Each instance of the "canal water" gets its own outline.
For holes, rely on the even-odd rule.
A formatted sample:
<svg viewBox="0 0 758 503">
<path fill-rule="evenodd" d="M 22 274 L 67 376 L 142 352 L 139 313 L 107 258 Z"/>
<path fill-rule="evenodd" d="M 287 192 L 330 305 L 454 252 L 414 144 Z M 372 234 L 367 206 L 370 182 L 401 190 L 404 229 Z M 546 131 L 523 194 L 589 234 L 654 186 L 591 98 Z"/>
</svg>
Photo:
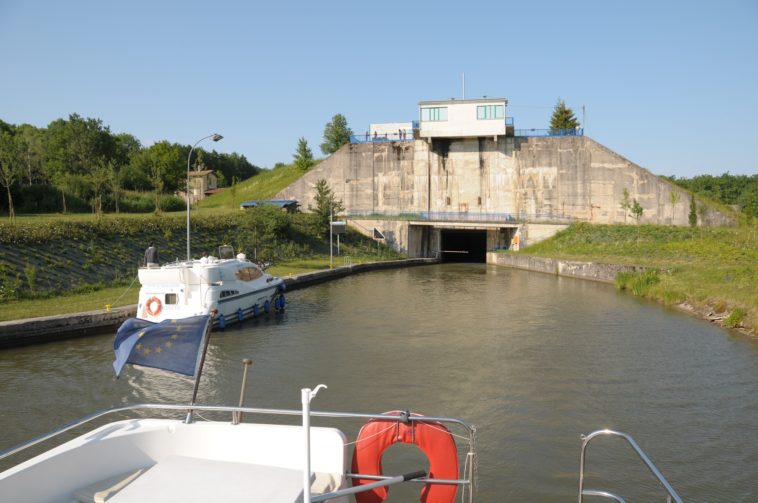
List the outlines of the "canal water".
<svg viewBox="0 0 758 503">
<path fill-rule="evenodd" d="M 253 321 L 213 334 L 198 401 L 205 404 L 234 404 L 238 401 L 243 357 L 253 359 L 245 399 L 248 406 L 300 409 L 300 388 L 328 384 L 313 401 L 314 410 L 369 412 L 408 409 L 430 415 L 459 417 L 476 425 L 478 431 L 477 502 L 569 502 L 577 499 L 580 434 L 608 427 L 630 433 L 687 502 L 758 502 L 758 342 L 715 328 L 710 324 L 616 291 L 613 286 L 478 264 L 447 264 L 362 274 L 290 293 L 287 313 L 277 318 Z M 187 403 L 191 394 L 191 380 L 154 370 L 128 367 L 119 381 L 112 376 L 112 335 L 0 351 L 0 425 L 2 449 L 112 403 L 162 402 Z M 665 493 L 628 446 L 619 439 L 595 439 L 588 453 L 589 487 L 614 492 L 631 501 L 665 501 Z M 426 468 L 426 458 L 411 446 L 395 445 L 385 454 L 385 474 Z M 416 501 L 420 485 L 392 488 L 389 501 Z M 352 441 L 361 424 L 340 424 Z M 3 460 L 2 470 L 18 459 Z"/>
</svg>

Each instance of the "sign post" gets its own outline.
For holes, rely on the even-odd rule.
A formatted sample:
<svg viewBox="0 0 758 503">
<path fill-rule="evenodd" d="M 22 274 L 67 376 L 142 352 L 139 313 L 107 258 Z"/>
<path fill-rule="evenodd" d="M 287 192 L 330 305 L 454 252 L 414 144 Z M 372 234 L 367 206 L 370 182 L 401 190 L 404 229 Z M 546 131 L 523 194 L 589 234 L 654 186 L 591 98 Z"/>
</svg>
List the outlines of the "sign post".
<svg viewBox="0 0 758 503">
<path fill-rule="evenodd" d="M 377 242 L 377 253 L 379 256 L 380 250 L 380 245 L 379 241 L 381 240 L 385 240 L 385 236 L 384 235 L 378 228 L 374 227 L 373 230 L 373 237 Z"/>
</svg>

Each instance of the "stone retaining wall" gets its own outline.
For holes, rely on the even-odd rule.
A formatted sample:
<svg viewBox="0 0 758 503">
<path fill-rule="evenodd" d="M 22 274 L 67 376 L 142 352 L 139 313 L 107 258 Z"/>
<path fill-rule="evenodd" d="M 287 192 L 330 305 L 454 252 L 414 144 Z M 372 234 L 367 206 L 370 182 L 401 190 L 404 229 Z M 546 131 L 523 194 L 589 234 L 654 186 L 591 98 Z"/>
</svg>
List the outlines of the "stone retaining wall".
<svg viewBox="0 0 758 503">
<path fill-rule="evenodd" d="M 644 268 L 637 266 L 630 266 L 563 260 L 514 254 L 489 252 L 487 256 L 487 263 L 509 267 L 558 275 L 598 281 L 606 283 L 614 283 L 616 275 L 621 272 L 644 272 Z"/>
</svg>

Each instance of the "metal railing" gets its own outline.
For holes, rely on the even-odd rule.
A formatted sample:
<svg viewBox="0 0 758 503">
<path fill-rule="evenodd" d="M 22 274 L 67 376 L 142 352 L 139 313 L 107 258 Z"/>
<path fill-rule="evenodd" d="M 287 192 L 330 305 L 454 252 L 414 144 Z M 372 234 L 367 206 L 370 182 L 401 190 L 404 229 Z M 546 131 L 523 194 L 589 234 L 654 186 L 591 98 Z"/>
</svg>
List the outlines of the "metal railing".
<svg viewBox="0 0 758 503">
<path fill-rule="evenodd" d="M 521 214 L 511 213 L 469 211 L 471 212 L 407 212 L 364 210 L 353 210 L 346 212 L 346 218 L 363 218 L 391 220 L 413 220 L 459 222 L 482 222 L 516 224 L 523 222 L 533 222 L 570 223 L 577 220 L 573 217 L 548 213 Z"/>
<path fill-rule="evenodd" d="M 584 134 L 583 128 L 572 128 L 570 129 L 515 129 L 515 136 L 520 137 L 551 137 L 574 136 L 583 136 Z"/>
<path fill-rule="evenodd" d="M 412 141 L 415 139 L 412 131 L 406 130 L 402 132 L 392 133 L 384 133 L 380 134 L 376 133 L 372 134 L 368 133 L 358 135 L 354 134 L 350 136 L 350 143 L 364 143 L 385 142 Z"/>
<path fill-rule="evenodd" d="M 624 503 L 624 500 L 618 496 L 603 491 L 584 489 L 584 476 L 586 456 L 586 448 L 591 440 L 599 436 L 616 436 L 624 439 L 631 447 L 664 488 L 667 493 L 667 503 L 674 501 L 677 503 L 683 503 L 681 498 L 651 460 L 634 440 L 631 436 L 625 433 L 607 429 L 592 432 L 588 435 L 581 435 L 582 445 L 580 459 L 579 490 L 579 503 L 583 503 L 583 496 L 595 496 L 615 499 L 617 502 Z"/>
</svg>

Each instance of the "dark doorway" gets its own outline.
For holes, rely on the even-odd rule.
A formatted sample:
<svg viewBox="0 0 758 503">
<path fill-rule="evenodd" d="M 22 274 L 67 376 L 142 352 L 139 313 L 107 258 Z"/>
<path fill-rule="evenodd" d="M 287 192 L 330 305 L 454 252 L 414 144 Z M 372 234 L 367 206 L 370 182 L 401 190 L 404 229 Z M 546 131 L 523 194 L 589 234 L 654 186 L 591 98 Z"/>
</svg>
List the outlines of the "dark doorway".
<svg viewBox="0 0 758 503">
<path fill-rule="evenodd" d="M 463 230 L 441 229 L 441 258 L 443 262 L 469 262 L 482 263 L 486 262 L 486 246 L 487 234 L 486 230 Z"/>
</svg>

